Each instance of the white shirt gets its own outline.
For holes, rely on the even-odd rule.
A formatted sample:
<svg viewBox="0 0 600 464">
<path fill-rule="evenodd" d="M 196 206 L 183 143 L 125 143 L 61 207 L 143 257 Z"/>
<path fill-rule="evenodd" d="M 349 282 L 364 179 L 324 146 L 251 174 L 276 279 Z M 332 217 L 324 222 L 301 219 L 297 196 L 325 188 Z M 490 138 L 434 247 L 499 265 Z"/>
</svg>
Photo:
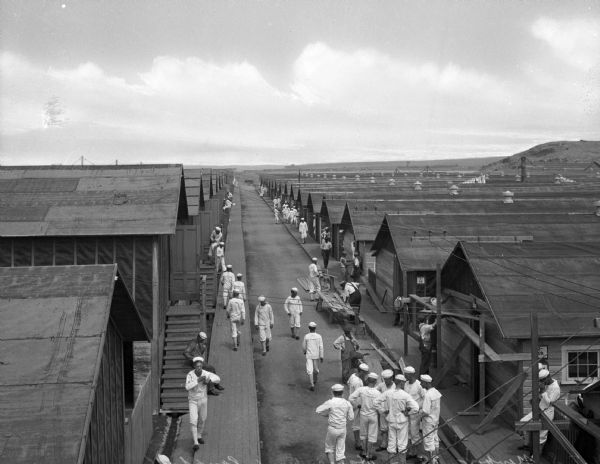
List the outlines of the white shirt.
<svg viewBox="0 0 600 464">
<path fill-rule="evenodd" d="M 355 373 L 353 373 L 349 378 L 347 382 L 349 389 L 349 395 L 350 395 L 359 388 L 363 386 L 364 386 L 364 384 L 361 378 Z"/>
<path fill-rule="evenodd" d="M 309 332 L 309 333 L 305 335 L 302 344 L 303 350 L 306 354 L 306 359 L 318 359 L 324 357 L 323 350 L 323 343 L 321 335 L 313 332 Z"/>
<path fill-rule="evenodd" d="M 233 282 L 232 287 L 232 291 L 237 291 L 239 295 L 240 299 L 244 300 L 245 302 L 246 298 L 245 285 L 243 281 L 241 281 L 237 280 Z"/>
<path fill-rule="evenodd" d="M 418 404 L 420 409 L 423 403 L 423 398 L 425 391 L 421 385 L 419 380 L 415 380 L 412 384 L 407 381 L 404 386 L 404 390 L 411 395 L 411 396 Z"/>
<path fill-rule="evenodd" d="M 324 416 L 328 416 L 328 422 L 330 427 L 345 429 L 348 421 L 352 421 L 354 418 L 354 412 L 351 404 L 343 398 L 339 397 L 333 397 L 316 408 L 316 413 Z"/>
<path fill-rule="evenodd" d="M 258 326 L 269 326 L 274 324 L 274 318 L 272 308 L 270 304 L 266 303 L 264 306 L 259 303 L 255 310 L 255 319 L 254 323 Z"/>
<path fill-rule="evenodd" d="M 288 296 L 284 303 L 284 308 L 287 314 L 290 315 L 292 314 L 295 315 L 301 314 L 303 310 L 302 302 L 299 296 L 294 297 Z"/>
<path fill-rule="evenodd" d="M 317 265 L 314 262 L 309 265 L 309 276 L 314 278 L 319 276 L 319 273 Z"/>
<path fill-rule="evenodd" d="M 388 412 L 386 418 L 390 424 L 400 424 L 408 421 L 407 413 L 418 412 L 419 407 L 416 401 L 406 392 L 400 389 L 396 389 L 394 390 L 388 390 L 382 394 L 383 400 L 379 409 L 382 412 Z"/>
<path fill-rule="evenodd" d="M 299 224 L 299 231 L 302 235 L 302 233 L 307 233 L 308 231 L 308 226 L 306 222 L 305 221 L 301 221 Z"/>
<path fill-rule="evenodd" d="M 539 404 L 540 412 L 544 412 L 548 417 L 553 418 L 554 416 L 554 408 L 553 403 L 560 399 L 561 392 L 560 387 L 558 382 L 554 379 L 546 388 L 544 392 L 540 396 L 540 400 Z"/>
<path fill-rule="evenodd" d="M 422 410 L 424 414 L 423 418 L 432 423 L 436 425 L 439 421 L 441 403 L 441 399 L 442 395 L 438 390 L 432 387 L 426 390 L 423 400 Z"/>
<path fill-rule="evenodd" d="M 245 306 L 243 301 L 238 297 L 234 297 L 229 300 L 226 310 L 232 322 L 241 320 L 245 320 Z"/>
<path fill-rule="evenodd" d="M 356 406 L 361 405 L 361 410 L 360 414 L 364 416 L 372 416 L 377 414 L 376 405 L 377 400 L 381 394 L 376 388 L 367 386 L 363 386 L 354 391 L 348 398 L 351 403 Z"/>
<path fill-rule="evenodd" d="M 203 370 L 199 378 L 196 374 L 194 369 L 187 374 L 185 387 L 188 392 L 188 399 L 192 400 L 196 399 L 200 399 L 206 397 L 207 391 L 207 386 L 201 379 L 199 382 L 200 377 L 205 377 L 208 378 L 208 372 Z"/>
<path fill-rule="evenodd" d="M 235 277 L 233 273 L 234 272 L 228 271 L 222 273 L 221 279 L 222 289 L 224 291 L 230 291 L 232 290 L 233 282 L 235 281 Z"/>
</svg>

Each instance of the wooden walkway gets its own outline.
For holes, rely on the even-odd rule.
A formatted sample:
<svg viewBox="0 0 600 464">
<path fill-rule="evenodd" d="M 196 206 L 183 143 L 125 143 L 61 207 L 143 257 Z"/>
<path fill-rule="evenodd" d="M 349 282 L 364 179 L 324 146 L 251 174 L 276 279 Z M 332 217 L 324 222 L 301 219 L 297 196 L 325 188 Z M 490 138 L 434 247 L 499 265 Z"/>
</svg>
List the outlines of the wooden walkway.
<svg viewBox="0 0 600 464">
<path fill-rule="evenodd" d="M 247 307 L 247 324 L 242 328 L 241 345 L 239 351 L 233 351 L 229 325 L 219 294 L 212 329 L 209 349 L 211 365 L 215 367 L 225 389 L 220 396 L 208 396 L 208 416 L 204 434 L 205 444 L 193 455 L 188 413 L 182 417 L 177 445 L 171 457 L 172 462 L 205 463 L 230 462 L 230 457 L 241 463 L 260 463 L 260 447 L 257 398 L 251 335 L 250 312 Z M 246 267 L 243 242 L 239 195 L 237 191 L 234 195 L 236 205 L 231 212 L 226 245 L 226 262 L 233 265 L 234 272 L 246 275 Z"/>
</svg>

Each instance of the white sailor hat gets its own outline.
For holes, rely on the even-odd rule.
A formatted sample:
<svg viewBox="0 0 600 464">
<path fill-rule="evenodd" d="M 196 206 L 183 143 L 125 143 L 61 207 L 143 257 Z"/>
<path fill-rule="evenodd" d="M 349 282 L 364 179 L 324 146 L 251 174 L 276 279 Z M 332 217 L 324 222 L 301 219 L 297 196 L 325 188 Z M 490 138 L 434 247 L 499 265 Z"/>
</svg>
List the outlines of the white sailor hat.
<svg viewBox="0 0 600 464">
<path fill-rule="evenodd" d="M 194 357 L 192 361 L 195 365 L 196 362 L 204 362 L 204 358 L 199 356 L 195 357 Z"/>
<path fill-rule="evenodd" d="M 317 324 L 316 323 L 311 321 L 308 325 L 309 327 L 313 328 L 317 327 Z"/>
<path fill-rule="evenodd" d="M 222 241 L 218 244 L 222 245 L 225 245 L 225 242 Z"/>
<path fill-rule="evenodd" d="M 261 295 L 258 297 L 258 301 L 261 302 L 265 301 L 266 300 L 265 296 Z"/>
<path fill-rule="evenodd" d="M 297 287 L 293 287 L 292 286 L 291 291 L 298 292 L 298 288 Z"/>
<path fill-rule="evenodd" d="M 304 220 L 303 216 L 302 218 L 301 216 L 301 220 Z"/>
<path fill-rule="evenodd" d="M 361 370 L 367 372 L 368 372 L 369 368 L 369 367 L 366 363 L 362 363 L 358 366 L 359 370 Z"/>
<path fill-rule="evenodd" d="M 539 371 L 539 379 L 542 380 L 546 378 L 550 375 L 550 373 L 547 369 L 543 369 Z"/>
<path fill-rule="evenodd" d="M 372 379 L 376 380 L 378 379 L 378 375 L 376 373 L 372 372 L 370 373 L 369 373 L 367 377 L 368 379 Z"/>
<path fill-rule="evenodd" d="M 399 374 L 395 376 L 395 379 L 401 381 L 405 381 L 407 380 L 405 376 L 403 374 Z"/>
<path fill-rule="evenodd" d="M 227 264 L 226 267 L 228 269 L 232 269 L 233 266 L 231 264 Z"/>
<path fill-rule="evenodd" d="M 315 262 L 319 260 L 315 257 L 314 258 L 313 256 L 312 261 L 316 261 Z"/>
<path fill-rule="evenodd" d="M 332 391 L 339 392 L 343 392 L 344 390 L 344 386 L 340 384 L 334 384 L 331 388 Z"/>
<path fill-rule="evenodd" d="M 221 231 L 221 229 L 218 225 L 217 227 L 216 225 L 215 230 L 220 231 Z"/>
<path fill-rule="evenodd" d="M 413 366 L 408 366 L 404 368 L 404 373 L 407 374 L 414 374 L 416 372 Z"/>
<path fill-rule="evenodd" d="M 389 378 L 393 377 L 393 371 L 388 369 L 381 371 L 381 377 L 385 379 L 385 378 Z"/>
<path fill-rule="evenodd" d="M 237 277 L 241 277 L 244 275 L 241 273 L 237 273 L 236 277 L 237 275 Z"/>
<path fill-rule="evenodd" d="M 203 339 L 206 339 L 207 337 L 206 333 L 202 331 L 200 332 L 199 332 L 198 336 Z"/>
<path fill-rule="evenodd" d="M 433 381 L 432 377 L 427 374 L 424 374 L 420 376 L 420 379 L 421 381 L 431 383 Z"/>
</svg>

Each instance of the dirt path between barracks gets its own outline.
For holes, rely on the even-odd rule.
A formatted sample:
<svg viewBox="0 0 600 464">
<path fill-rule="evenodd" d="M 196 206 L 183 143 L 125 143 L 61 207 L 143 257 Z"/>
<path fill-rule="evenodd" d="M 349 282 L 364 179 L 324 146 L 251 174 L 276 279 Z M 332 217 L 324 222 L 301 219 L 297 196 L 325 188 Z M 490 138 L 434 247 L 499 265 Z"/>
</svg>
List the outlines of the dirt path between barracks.
<svg viewBox="0 0 600 464">
<path fill-rule="evenodd" d="M 252 187 L 241 185 L 242 220 L 247 264 L 247 279 L 249 294 L 250 310 L 252 318 L 258 295 L 264 294 L 273 307 L 275 322 L 270 352 L 264 358 L 261 354 L 258 338 L 255 332 L 254 355 L 259 404 L 259 417 L 262 445 L 262 464 L 301 464 L 328 463 L 324 451 L 324 441 L 327 424 L 326 418 L 316 415 L 315 408 L 329 397 L 329 389 L 332 384 L 340 381 L 341 369 L 338 352 L 333 349 L 331 342 L 341 334 L 340 326 L 328 324 L 323 313 L 316 313 L 314 305 L 304 291 L 299 289 L 304 306 L 300 340 L 292 339 L 287 318 L 283 308 L 283 303 L 291 287 L 299 287 L 296 278 L 307 274 L 309 261 L 305 253 L 282 225 L 275 224 L 272 212 Z M 310 392 L 301 342 L 311 320 L 318 324 L 317 331 L 323 336 L 325 351 L 325 361 L 322 365 L 316 392 Z M 360 458 L 347 440 L 347 462 L 360 462 Z"/>
</svg>

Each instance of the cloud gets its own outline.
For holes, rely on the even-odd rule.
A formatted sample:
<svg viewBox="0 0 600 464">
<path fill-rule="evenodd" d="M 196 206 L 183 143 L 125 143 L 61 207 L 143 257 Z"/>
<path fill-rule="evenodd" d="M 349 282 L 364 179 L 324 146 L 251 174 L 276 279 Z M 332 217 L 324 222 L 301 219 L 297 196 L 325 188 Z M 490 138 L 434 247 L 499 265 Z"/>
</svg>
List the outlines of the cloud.
<svg viewBox="0 0 600 464">
<path fill-rule="evenodd" d="M 562 74 L 550 73 L 544 60 L 528 63 L 531 71 L 505 78 L 459 63 L 390 56 L 374 49 L 338 50 L 324 43 L 309 43 L 293 62 L 290 83 L 278 89 L 265 78 L 258 67 L 246 61 L 214 62 L 195 57 L 159 56 L 133 78 L 112 74 L 91 61 L 69 68 L 41 68 L 22 57 L 8 52 L 0 53 L 0 155 L 7 159 L 22 159 L 15 153 L 25 153 L 32 157 L 47 154 L 60 163 L 80 152 L 96 162 L 113 161 L 117 153 L 121 162 L 138 162 L 145 159 L 189 162 L 210 159 L 213 165 L 221 161 L 248 163 L 282 161 L 322 161 L 331 156 L 343 159 L 391 156 L 462 153 L 467 156 L 486 152 L 481 147 L 503 141 L 509 155 L 516 139 L 521 147 L 547 133 L 549 138 L 588 138 L 597 116 L 597 92 L 574 72 L 566 81 Z M 64 123 L 44 129 L 44 105 L 56 98 Z M 588 98 L 588 112 L 582 109 L 581 98 Z"/>
<path fill-rule="evenodd" d="M 309 105 L 325 105 L 358 114 L 370 113 L 397 114 L 400 109 L 414 111 L 421 115 L 424 105 L 427 112 L 437 98 L 446 98 L 454 101 L 459 100 L 476 103 L 504 101 L 507 97 L 502 82 L 485 73 L 465 68 L 451 62 L 441 66 L 431 61 L 411 62 L 391 57 L 372 49 L 361 49 L 351 52 L 336 50 L 322 43 L 315 43 L 306 47 L 294 64 L 294 81 L 291 88 L 299 98 Z"/>
<path fill-rule="evenodd" d="M 600 65 L 600 20 L 592 18 L 580 19 L 559 20 L 545 17 L 541 17 L 534 22 L 531 27 L 531 32 L 534 37 L 541 40 L 550 46 L 556 56 L 568 64 L 581 70 L 588 71 Z"/>
</svg>

